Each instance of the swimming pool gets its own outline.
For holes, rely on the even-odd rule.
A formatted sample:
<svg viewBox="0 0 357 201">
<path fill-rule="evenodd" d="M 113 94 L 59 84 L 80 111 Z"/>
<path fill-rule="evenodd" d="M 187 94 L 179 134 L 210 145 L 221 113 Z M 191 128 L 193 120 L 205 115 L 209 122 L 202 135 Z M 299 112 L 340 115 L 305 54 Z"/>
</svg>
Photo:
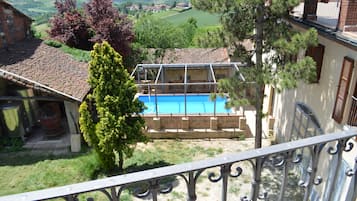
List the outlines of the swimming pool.
<svg viewBox="0 0 357 201">
<path fill-rule="evenodd" d="M 158 114 L 185 114 L 185 95 L 157 95 Z M 196 95 L 187 94 L 186 98 L 187 104 L 186 103 L 187 109 L 187 114 L 214 114 L 214 101 L 210 100 L 210 94 L 202 94 Z M 147 108 L 144 110 L 143 114 L 156 114 L 156 109 L 155 104 L 156 100 L 154 95 L 148 96 L 150 95 L 141 95 L 137 98 L 143 102 Z M 217 97 L 216 102 L 216 113 L 231 113 L 230 109 L 225 109 L 226 98 L 222 97 Z"/>
</svg>

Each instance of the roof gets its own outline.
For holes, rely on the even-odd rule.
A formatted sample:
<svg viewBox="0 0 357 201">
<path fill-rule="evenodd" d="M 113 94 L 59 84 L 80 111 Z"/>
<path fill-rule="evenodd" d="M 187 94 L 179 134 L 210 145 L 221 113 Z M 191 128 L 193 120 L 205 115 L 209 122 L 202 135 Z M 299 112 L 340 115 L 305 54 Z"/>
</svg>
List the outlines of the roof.
<svg viewBox="0 0 357 201">
<path fill-rule="evenodd" d="M 229 62 L 230 60 L 228 52 L 226 48 L 185 48 L 181 49 L 169 49 L 165 50 L 165 54 L 161 60 L 161 57 L 155 59 L 155 49 L 149 49 L 149 54 L 151 58 L 150 60 L 150 58 L 146 61 L 143 63 L 163 63 L 167 64 L 176 63 L 222 63 Z"/>
<path fill-rule="evenodd" d="M 69 55 L 56 48 L 46 45 L 43 41 L 35 39 L 22 41 L 8 47 L 9 52 L 4 49 L 0 49 L 0 77 L 17 83 L 32 88 L 55 95 L 72 99 L 81 102 L 90 90 L 90 86 L 87 82 L 88 72 L 88 64 L 83 62 L 76 61 Z"/>
<path fill-rule="evenodd" d="M 33 21 L 32 18 L 31 18 L 22 12 L 17 9 L 10 3 L 4 0 L 0 0 L 0 4 L 1 3 L 5 4 L 10 7 L 19 14 L 23 16 L 28 19 L 28 20 Z"/>
</svg>

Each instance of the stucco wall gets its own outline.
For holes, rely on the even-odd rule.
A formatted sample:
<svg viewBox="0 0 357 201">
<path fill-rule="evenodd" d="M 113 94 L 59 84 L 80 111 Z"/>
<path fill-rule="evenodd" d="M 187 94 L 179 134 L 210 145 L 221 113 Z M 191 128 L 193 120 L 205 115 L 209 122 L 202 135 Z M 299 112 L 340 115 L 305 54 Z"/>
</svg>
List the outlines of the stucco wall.
<svg viewBox="0 0 357 201">
<path fill-rule="evenodd" d="M 294 111 L 295 102 L 302 102 L 308 105 L 314 112 L 323 129 L 326 133 L 330 133 L 343 130 L 347 120 L 351 106 L 351 97 L 353 94 L 357 78 L 357 51 L 345 46 L 340 43 L 320 35 L 318 38 L 320 44 L 325 46 L 320 80 L 319 83 L 311 84 L 299 83 L 297 89 L 291 90 L 286 90 L 279 94 L 275 93 L 273 113 L 275 119 L 274 132 L 278 142 L 288 141 L 287 136 L 290 136 Z M 346 56 L 351 58 L 355 61 L 345 107 L 343 119 L 341 124 L 337 123 L 332 117 L 343 61 Z M 328 144 L 321 153 L 317 175 L 321 176 L 323 180 L 321 184 L 315 187 L 315 190 L 321 197 L 324 201 L 327 194 L 329 182 L 327 178 L 337 171 L 336 161 L 331 159 L 331 156 L 326 153 L 329 146 L 336 146 L 332 144 Z M 351 180 L 351 177 L 347 177 L 338 184 L 341 192 L 338 195 L 340 200 L 346 200 L 348 196 L 348 190 L 356 188 Z M 343 163 L 350 167 L 355 167 L 356 148 L 352 152 L 343 152 Z M 269 95 L 270 90 L 266 90 L 267 95 L 264 103 L 265 105 L 264 110 L 268 111 Z M 346 167 L 342 166 L 340 170 L 343 176 Z"/>
<path fill-rule="evenodd" d="M 344 125 L 346 124 L 351 103 L 351 98 L 356 82 L 356 62 L 353 71 L 347 100 L 342 124 L 339 124 L 331 118 L 333 112 L 339 80 L 344 57 L 347 56 L 357 61 L 357 52 L 338 43 L 321 36 L 319 36 L 319 43 L 325 46 L 321 76 L 319 83 L 311 84 L 300 83 L 297 89 L 291 90 L 286 90 L 279 94 L 276 94 L 274 101 L 275 105 L 273 112 L 275 119 L 274 131 L 278 140 L 282 141 L 287 133 L 291 131 L 294 107 L 295 101 L 303 102 L 311 107 L 315 113 L 323 128 L 327 133 L 342 130 Z"/>
</svg>

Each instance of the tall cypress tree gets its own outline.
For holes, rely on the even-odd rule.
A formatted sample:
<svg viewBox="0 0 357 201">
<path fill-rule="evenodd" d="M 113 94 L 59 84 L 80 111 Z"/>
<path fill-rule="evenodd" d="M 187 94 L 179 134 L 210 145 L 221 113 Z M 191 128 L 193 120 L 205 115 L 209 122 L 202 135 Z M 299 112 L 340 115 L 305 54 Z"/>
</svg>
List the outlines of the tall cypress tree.
<svg viewBox="0 0 357 201">
<path fill-rule="evenodd" d="M 288 20 L 290 10 L 299 4 L 300 0 L 236 0 L 232 1 L 228 0 L 191 0 L 192 4 L 198 9 L 221 14 L 221 21 L 224 29 L 231 42 L 231 46 L 236 47 L 235 55 L 239 56 L 247 63 L 247 67 L 241 70 L 245 78 L 244 81 L 238 74 L 231 78 L 224 79 L 218 84 L 221 91 L 228 92 L 230 96 L 230 101 L 227 105 L 236 106 L 249 103 L 256 106 L 256 122 L 255 147 L 260 149 L 262 141 L 262 129 L 264 86 L 268 84 L 274 85 L 278 90 L 287 89 L 296 87 L 299 80 L 312 81 L 316 77 L 315 64 L 311 57 L 307 57 L 297 60 L 291 59 L 296 57 L 300 51 L 317 44 L 317 34 L 316 30 L 312 29 L 302 33 L 293 30 L 291 25 Z M 247 50 L 240 43 L 245 40 L 249 40 L 255 44 L 253 50 Z M 246 87 L 254 89 L 253 96 L 247 98 Z M 264 59 L 262 55 L 267 55 Z"/>
<path fill-rule="evenodd" d="M 103 168 L 110 170 L 115 169 L 115 159 L 118 154 L 119 161 L 118 165 L 121 170 L 123 168 L 124 156 L 130 157 L 137 142 L 146 142 L 146 137 L 142 134 L 142 129 L 144 125 L 144 121 L 139 114 L 144 110 L 144 104 L 137 99 L 134 98 L 137 91 L 134 81 L 122 64 L 122 58 L 106 41 L 101 44 L 96 44 L 91 52 L 92 59 L 89 65 L 89 83 L 92 90 L 80 107 L 80 128 L 84 135 L 84 139 L 92 146 L 98 155 Z"/>
</svg>

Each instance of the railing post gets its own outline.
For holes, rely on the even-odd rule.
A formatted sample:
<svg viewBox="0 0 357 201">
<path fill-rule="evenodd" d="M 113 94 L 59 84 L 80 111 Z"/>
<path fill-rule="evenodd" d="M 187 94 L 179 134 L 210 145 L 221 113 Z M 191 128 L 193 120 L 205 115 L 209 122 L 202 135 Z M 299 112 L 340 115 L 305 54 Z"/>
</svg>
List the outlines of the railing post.
<svg viewBox="0 0 357 201">
<path fill-rule="evenodd" d="M 253 201 L 257 201 L 257 200 L 259 197 L 259 193 L 261 180 L 261 176 L 262 166 L 264 162 L 264 158 L 262 157 L 258 157 L 260 158 L 256 158 L 254 167 L 253 172 L 254 170 L 253 176 L 252 189 L 252 193 L 251 200 Z"/>
<path fill-rule="evenodd" d="M 280 190 L 279 199 L 277 200 L 282 201 L 284 200 L 284 197 L 286 186 L 288 182 L 287 183 L 288 173 L 288 162 L 287 160 L 284 164 L 283 169 L 283 176 Z"/>
<path fill-rule="evenodd" d="M 69 195 L 64 198 L 66 201 L 76 201 L 77 199 L 76 200 L 76 195 Z"/>
<path fill-rule="evenodd" d="M 334 192 L 335 187 L 338 177 L 338 172 L 342 171 L 341 170 L 342 156 L 343 151 L 350 151 L 350 149 L 348 147 L 346 150 L 346 147 L 348 139 L 343 139 L 338 141 L 337 146 L 335 151 L 331 151 L 334 149 L 331 147 L 328 149 L 328 153 L 332 155 L 336 155 L 337 154 L 337 162 L 335 167 L 334 167 L 332 184 L 331 184 L 329 189 L 327 189 L 327 196 L 325 200 L 331 200 L 331 198 Z"/>
<path fill-rule="evenodd" d="M 119 199 L 117 195 L 116 189 L 117 188 L 113 187 L 109 189 L 111 189 L 111 195 L 112 201 L 119 201 Z"/>
<path fill-rule="evenodd" d="M 152 199 L 153 201 L 157 201 L 157 197 L 159 190 L 160 186 L 159 185 L 159 180 L 155 179 L 157 180 L 152 180 L 149 182 L 150 186 L 150 191 L 152 195 Z"/>
<path fill-rule="evenodd" d="M 312 190 L 313 185 L 319 185 L 322 181 L 323 180 L 319 177 L 316 178 L 316 176 L 320 154 L 325 144 L 318 144 L 314 146 L 313 146 L 311 150 L 311 167 L 307 170 L 310 175 L 309 178 L 308 183 L 305 183 L 304 186 L 306 189 L 303 201 L 308 201 Z"/>
<path fill-rule="evenodd" d="M 230 166 L 230 164 L 226 164 L 221 167 L 222 184 L 222 196 L 221 194 L 222 199 L 220 200 L 225 201 L 227 200 L 227 193 L 228 181 L 228 177 L 230 173 L 231 164 Z"/>
<path fill-rule="evenodd" d="M 188 184 L 188 197 L 187 201 L 196 201 L 197 197 L 196 192 L 196 180 L 194 176 L 194 172 L 192 171 L 190 172 L 189 173 L 189 178 L 187 186 Z"/>
</svg>

